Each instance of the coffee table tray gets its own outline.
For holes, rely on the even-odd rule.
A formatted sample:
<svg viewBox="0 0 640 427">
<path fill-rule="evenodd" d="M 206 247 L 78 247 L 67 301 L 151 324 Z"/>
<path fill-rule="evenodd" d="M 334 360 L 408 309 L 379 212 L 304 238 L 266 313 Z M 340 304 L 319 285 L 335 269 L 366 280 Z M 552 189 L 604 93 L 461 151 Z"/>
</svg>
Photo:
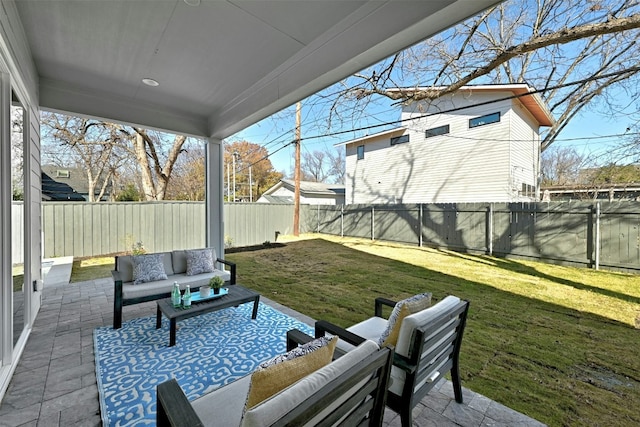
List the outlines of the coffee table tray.
<svg viewBox="0 0 640 427">
<path fill-rule="evenodd" d="M 219 294 L 215 294 L 211 293 L 208 297 L 201 297 L 199 293 L 200 292 L 195 292 L 192 294 L 191 301 L 193 303 L 202 302 L 210 300 L 221 297 L 228 294 L 229 291 L 228 288 L 221 288 Z"/>
</svg>

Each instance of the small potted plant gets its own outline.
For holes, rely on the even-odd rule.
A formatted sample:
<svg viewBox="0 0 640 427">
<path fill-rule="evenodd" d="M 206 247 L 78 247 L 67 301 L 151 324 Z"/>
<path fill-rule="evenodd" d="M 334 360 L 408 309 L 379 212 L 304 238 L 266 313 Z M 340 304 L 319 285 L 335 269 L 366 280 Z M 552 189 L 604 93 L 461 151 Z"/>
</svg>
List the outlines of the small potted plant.
<svg viewBox="0 0 640 427">
<path fill-rule="evenodd" d="M 220 290 L 224 283 L 224 281 L 221 277 L 217 276 L 215 276 L 210 279 L 209 283 L 209 287 L 213 290 L 214 294 L 219 294 Z"/>
</svg>

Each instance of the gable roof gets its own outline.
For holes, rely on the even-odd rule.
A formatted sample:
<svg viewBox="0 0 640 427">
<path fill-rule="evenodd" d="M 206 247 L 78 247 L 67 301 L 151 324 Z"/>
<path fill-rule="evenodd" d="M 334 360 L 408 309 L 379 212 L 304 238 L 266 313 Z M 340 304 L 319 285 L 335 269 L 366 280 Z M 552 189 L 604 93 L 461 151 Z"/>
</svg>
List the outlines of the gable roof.
<svg viewBox="0 0 640 427">
<path fill-rule="evenodd" d="M 52 201 L 86 201 L 84 197 L 75 191 L 72 187 L 67 184 L 56 181 L 43 171 L 41 175 L 42 197 L 43 200 Z"/>
<path fill-rule="evenodd" d="M 501 1 L 497 0 L 445 0 L 431 1 L 397 0 L 306 1 L 292 0 L 181 0 L 149 1 L 119 0 L 97 1 L 57 0 L 53 1 L 3 1 L 3 10 L 12 26 L 21 27 L 17 32 L 26 35 L 20 54 L 31 55 L 34 65 L 25 70 L 25 76 L 37 86 L 40 106 L 45 109 L 83 115 L 198 137 L 225 138 L 356 72 L 441 31 Z M 146 77 L 160 84 L 154 87 L 143 84 Z"/>
<path fill-rule="evenodd" d="M 54 165 L 42 165 L 41 168 L 42 172 L 48 174 L 48 176 L 52 177 L 58 182 L 69 186 L 76 192 L 80 194 L 88 194 L 89 191 L 87 179 L 86 175 L 82 169 L 74 167 L 62 167 Z M 97 184 L 94 190 L 95 195 L 99 194 L 100 189 L 103 181 L 101 179 Z M 110 187 L 112 187 L 108 183 L 105 195 L 108 196 Z M 60 175 L 59 172 L 64 173 L 64 175 Z"/>
<path fill-rule="evenodd" d="M 300 189 L 301 195 L 308 197 L 313 196 L 344 196 L 345 192 L 345 186 L 342 184 L 329 184 L 318 182 L 304 181 L 300 181 Z M 274 192 L 283 187 L 292 192 L 295 192 L 295 181 L 290 179 L 280 179 L 282 180 L 264 192 L 262 195 L 268 199 L 267 195 L 275 199 L 273 200 L 280 199 L 279 202 L 283 202 L 286 196 L 271 196 Z M 287 198 L 288 202 L 292 201 Z"/>
<path fill-rule="evenodd" d="M 464 96 L 470 96 L 473 92 L 482 93 L 503 92 L 507 91 L 512 93 L 532 115 L 541 126 L 553 126 L 555 119 L 546 104 L 535 90 L 526 84 L 492 84 L 488 85 L 471 85 L 463 86 L 453 94 L 464 93 Z M 405 88 L 391 89 L 392 92 L 404 92 L 409 94 L 420 91 L 431 89 L 433 90 L 444 89 L 444 87 L 435 87 L 431 88 L 425 87 L 420 87 L 416 88 Z"/>
</svg>

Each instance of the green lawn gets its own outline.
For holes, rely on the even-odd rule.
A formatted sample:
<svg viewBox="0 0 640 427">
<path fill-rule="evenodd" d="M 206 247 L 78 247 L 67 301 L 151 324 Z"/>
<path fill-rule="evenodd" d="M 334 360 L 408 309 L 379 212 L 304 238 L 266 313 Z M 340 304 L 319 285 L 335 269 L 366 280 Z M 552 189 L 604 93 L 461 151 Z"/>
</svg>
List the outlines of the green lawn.
<svg viewBox="0 0 640 427">
<path fill-rule="evenodd" d="M 640 276 L 456 253 L 383 242 L 326 236 L 312 236 L 317 238 L 289 242 L 283 247 L 227 254 L 226 258 L 238 264 L 238 281 L 281 303 L 317 319 L 324 319 L 346 326 L 372 316 L 374 297 L 383 296 L 396 300 L 424 291 L 433 292 L 435 302 L 452 293 L 471 302 L 461 355 L 461 370 L 463 385 L 505 405 L 550 425 L 628 426 L 640 424 Z"/>
</svg>

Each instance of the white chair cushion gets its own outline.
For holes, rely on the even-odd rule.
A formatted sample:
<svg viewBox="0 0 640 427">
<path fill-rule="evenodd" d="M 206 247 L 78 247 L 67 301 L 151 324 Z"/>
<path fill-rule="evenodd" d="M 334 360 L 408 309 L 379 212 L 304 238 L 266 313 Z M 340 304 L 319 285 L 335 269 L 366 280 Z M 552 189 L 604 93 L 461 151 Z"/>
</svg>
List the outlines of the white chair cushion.
<svg viewBox="0 0 640 427">
<path fill-rule="evenodd" d="M 378 342 L 380 335 L 387 328 L 388 320 L 378 317 L 372 317 L 354 325 L 348 328 L 346 330 L 366 339 Z M 343 340 L 339 340 L 337 344 L 337 348 L 345 352 L 352 351 L 355 347 L 355 346 Z"/>
<path fill-rule="evenodd" d="M 271 425 L 283 415 L 291 411 L 323 386 L 346 372 L 368 355 L 378 350 L 378 346 L 375 342 L 368 340 L 350 352 L 308 376 L 295 383 L 281 392 L 251 409 L 245 412 L 242 422 L 242 427 L 258 427 Z M 345 395 L 344 399 L 350 397 Z M 340 403 L 336 402 L 336 406 Z"/>
<path fill-rule="evenodd" d="M 414 330 L 418 327 L 426 326 L 437 316 L 455 307 L 460 301 L 459 297 L 451 296 L 447 296 L 443 300 L 431 307 L 422 311 L 406 317 L 403 321 L 395 350 L 399 354 L 409 358 L 409 348 Z M 398 368 L 393 366 L 391 370 L 391 385 L 389 391 L 401 396 L 406 376 L 405 372 Z"/>
<path fill-rule="evenodd" d="M 193 401 L 192 405 L 196 413 L 205 425 L 231 426 L 239 426 L 241 421 L 245 403 L 251 382 L 251 375 L 247 375 L 231 383 L 221 387 Z"/>
</svg>

